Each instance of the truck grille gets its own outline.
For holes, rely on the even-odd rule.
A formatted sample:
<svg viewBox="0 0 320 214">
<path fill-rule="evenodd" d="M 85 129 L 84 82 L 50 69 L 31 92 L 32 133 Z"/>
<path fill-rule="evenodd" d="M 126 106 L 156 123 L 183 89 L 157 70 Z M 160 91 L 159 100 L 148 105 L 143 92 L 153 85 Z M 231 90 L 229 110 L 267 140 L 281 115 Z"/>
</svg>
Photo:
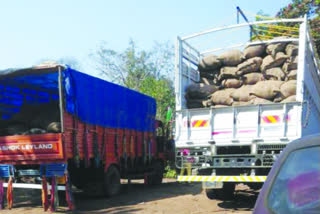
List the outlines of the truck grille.
<svg viewBox="0 0 320 214">
<path fill-rule="evenodd" d="M 202 166 L 202 164 L 207 163 L 210 159 L 210 158 L 205 156 L 205 152 L 209 150 L 209 148 L 188 148 L 188 154 L 183 154 L 183 149 L 177 149 L 176 152 L 176 165 L 178 168 L 182 168 L 185 163 L 187 163 L 191 164 L 192 168 L 198 168 Z"/>
<path fill-rule="evenodd" d="M 271 145 L 273 144 L 266 145 L 262 144 L 257 146 L 257 153 L 260 154 L 264 154 L 262 153 L 269 154 L 278 154 L 284 149 L 286 145 L 282 144 L 277 144 Z"/>
<path fill-rule="evenodd" d="M 262 161 L 263 159 L 263 161 L 262 165 L 265 166 L 272 166 L 272 165 L 274 162 L 275 161 L 273 155 L 264 155 Z"/>
<path fill-rule="evenodd" d="M 217 155 L 235 154 L 251 154 L 251 147 L 249 146 L 225 146 L 221 147 L 216 147 L 216 151 Z"/>
</svg>

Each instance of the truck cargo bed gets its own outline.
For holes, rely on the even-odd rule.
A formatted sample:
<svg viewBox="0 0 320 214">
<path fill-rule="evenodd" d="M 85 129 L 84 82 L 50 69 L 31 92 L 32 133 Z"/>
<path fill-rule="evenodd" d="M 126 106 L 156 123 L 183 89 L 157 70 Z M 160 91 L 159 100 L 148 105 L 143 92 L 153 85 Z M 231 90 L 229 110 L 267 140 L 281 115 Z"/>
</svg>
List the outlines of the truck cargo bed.
<svg viewBox="0 0 320 214">
<path fill-rule="evenodd" d="M 184 37 L 178 37 L 176 48 L 176 74 L 175 78 L 176 100 L 176 164 L 178 168 L 190 167 L 195 170 L 192 174 L 200 176 L 178 179 L 182 180 L 202 181 L 207 179 L 218 180 L 209 176 L 223 176 L 219 181 L 235 181 L 231 176 L 248 175 L 257 175 L 266 176 L 274 161 L 287 144 L 296 139 L 308 135 L 320 133 L 320 74 L 318 60 L 305 17 L 300 19 L 291 19 L 271 20 L 246 23 L 207 30 Z M 260 104 L 256 105 L 248 102 L 241 106 L 237 105 L 231 106 L 233 103 L 220 104 L 212 98 L 215 93 L 232 86 L 222 85 L 222 82 L 213 82 L 219 79 L 228 66 L 238 71 L 241 63 L 249 62 L 254 56 L 243 59 L 232 65 L 220 60 L 225 52 L 230 49 L 240 54 L 239 48 L 251 46 L 263 45 L 265 49 L 259 56 L 260 60 L 268 57 L 276 60 L 276 55 L 266 49 L 273 44 L 284 44 L 282 51 L 287 48 L 289 44 L 296 47 L 297 69 L 295 92 L 295 101 L 281 103 L 275 100 L 276 96 L 268 98 L 260 97 L 253 91 L 249 92 L 250 96 L 266 99 L 270 104 Z M 298 23 L 300 27 L 296 34 L 291 37 L 262 40 L 258 39 L 254 41 L 242 35 L 232 32 L 246 27 L 275 25 L 280 23 Z M 262 66 L 253 72 L 263 74 L 263 78 L 257 81 L 269 81 Z M 203 108 L 198 107 L 194 108 L 188 107 L 188 99 L 201 104 Z M 200 74 L 212 76 L 212 82 L 204 81 Z M 212 67 L 208 69 L 203 59 L 210 55 L 211 58 L 207 58 Z M 229 71 L 233 78 L 243 80 L 241 74 L 235 74 Z M 223 45 L 228 42 L 234 42 L 223 47 L 209 46 L 207 44 Z M 223 31 L 233 31 L 219 37 L 215 35 Z M 247 182 L 255 182 L 254 178 L 242 178 Z M 212 103 L 201 103 L 205 99 L 209 99 Z M 281 65 L 276 65 L 279 69 L 283 69 L 283 61 Z M 279 80 L 284 82 L 288 81 L 287 77 Z M 198 94 L 199 100 L 195 96 L 195 89 Z M 214 86 L 206 88 L 202 85 Z M 200 80 L 204 84 L 199 86 Z M 240 86 L 233 86 L 237 90 Z M 193 83 L 195 87 L 189 88 Z M 277 90 L 278 96 L 281 90 Z"/>
</svg>

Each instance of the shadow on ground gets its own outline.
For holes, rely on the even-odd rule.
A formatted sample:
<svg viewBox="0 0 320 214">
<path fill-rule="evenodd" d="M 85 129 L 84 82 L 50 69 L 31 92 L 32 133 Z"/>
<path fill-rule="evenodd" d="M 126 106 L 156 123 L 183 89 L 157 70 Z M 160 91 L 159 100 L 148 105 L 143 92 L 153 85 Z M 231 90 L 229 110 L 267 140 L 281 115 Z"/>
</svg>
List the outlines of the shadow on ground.
<svg viewBox="0 0 320 214">
<path fill-rule="evenodd" d="M 103 213 L 107 212 L 112 214 L 123 213 L 130 213 L 139 211 L 140 209 L 129 207 L 133 205 L 142 204 L 152 201 L 171 198 L 188 194 L 189 195 L 198 195 L 201 191 L 201 185 L 197 184 L 183 184 L 176 182 L 167 182 L 160 185 L 154 186 L 147 186 L 141 183 L 132 183 L 129 187 L 128 183 L 123 185 L 123 189 L 121 194 L 110 198 L 105 198 L 101 197 L 97 198 L 90 198 L 80 193 L 75 195 L 76 200 L 78 203 L 76 204 L 77 208 L 77 213 Z"/>
<path fill-rule="evenodd" d="M 253 211 L 253 209 L 259 193 L 258 191 L 254 191 L 249 189 L 245 189 L 243 190 L 236 190 L 234 198 L 232 200 L 224 201 L 218 203 L 218 206 L 226 210 L 239 211 Z"/>
</svg>

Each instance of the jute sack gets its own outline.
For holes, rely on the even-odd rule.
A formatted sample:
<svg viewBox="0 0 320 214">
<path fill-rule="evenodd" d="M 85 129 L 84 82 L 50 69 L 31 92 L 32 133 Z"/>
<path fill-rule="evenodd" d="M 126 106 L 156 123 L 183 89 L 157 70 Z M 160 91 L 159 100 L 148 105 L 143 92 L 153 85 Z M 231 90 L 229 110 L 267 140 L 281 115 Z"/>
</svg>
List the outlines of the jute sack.
<svg viewBox="0 0 320 214">
<path fill-rule="evenodd" d="M 220 74 L 218 78 L 219 81 L 222 81 L 223 79 L 234 78 L 238 78 L 237 73 L 236 75 L 237 69 L 237 67 L 225 66 L 220 69 Z"/>
<path fill-rule="evenodd" d="M 244 85 L 239 88 L 233 91 L 230 95 L 233 99 L 233 100 L 237 101 L 248 102 L 251 98 L 250 99 L 250 94 L 252 87 L 252 85 Z"/>
<path fill-rule="evenodd" d="M 243 84 L 251 85 L 255 84 L 260 81 L 264 80 L 264 78 L 263 74 L 255 72 L 251 73 L 249 73 L 242 76 L 241 78 L 243 82 Z"/>
<path fill-rule="evenodd" d="M 296 82 L 298 81 L 294 80 L 289 80 L 291 81 L 288 81 L 281 85 L 280 90 L 281 96 L 284 98 L 289 98 L 287 97 L 292 96 L 296 94 Z"/>
<path fill-rule="evenodd" d="M 293 96 L 290 96 L 287 98 L 281 101 L 281 103 L 294 102 L 296 101 L 296 95 L 291 95 Z"/>
<path fill-rule="evenodd" d="M 223 64 L 223 65 L 228 66 L 235 66 L 239 64 L 244 58 L 243 53 L 239 50 L 230 50 L 223 53 L 217 57 Z"/>
<path fill-rule="evenodd" d="M 187 104 L 186 102 L 187 108 L 202 108 L 207 106 L 205 106 L 206 104 L 206 100 L 202 99 L 187 99 Z"/>
<path fill-rule="evenodd" d="M 269 80 L 265 80 L 267 81 L 261 81 L 254 85 L 253 86 L 251 89 L 250 95 L 254 95 L 261 98 L 266 99 L 273 100 L 275 96 L 279 93 L 280 93 L 280 88 L 283 83 L 283 81 Z"/>
<path fill-rule="evenodd" d="M 212 85 L 206 85 L 202 83 L 196 83 L 188 86 L 186 90 L 186 99 L 193 98 L 199 99 L 208 97 L 210 95 L 216 91 L 219 90 L 219 87 Z"/>
<path fill-rule="evenodd" d="M 274 68 L 267 69 L 264 73 L 265 78 L 268 80 L 284 80 L 286 76 L 282 69 L 278 67 L 274 67 Z"/>
<path fill-rule="evenodd" d="M 280 93 L 278 94 L 274 97 L 274 98 L 273 102 L 278 103 L 285 99 L 285 98 L 282 97 Z"/>
<path fill-rule="evenodd" d="M 277 43 L 274 43 L 267 45 L 266 51 L 268 54 L 273 56 L 273 57 L 279 52 L 284 52 L 285 48 L 287 44 L 286 42 L 281 42 Z M 280 38 L 279 36 L 278 38 Z"/>
<path fill-rule="evenodd" d="M 206 85 L 216 85 L 216 82 L 212 79 L 210 79 L 203 77 L 200 78 L 200 83 L 202 83 Z"/>
<path fill-rule="evenodd" d="M 202 77 L 210 79 L 214 79 L 218 77 L 220 72 L 220 70 L 218 71 L 213 72 L 215 73 L 207 72 L 200 72 L 200 77 Z"/>
<path fill-rule="evenodd" d="M 262 56 L 265 52 L 265 48 L 266 48 L 264 44 L 261 44 L 257 45 L 252 45 L 248 46 L 245 48 L 243 54 L 244 52 L 244 57 L 247 59 L 259 56 Z"/>
<path fill-rule="evenodd" d="M 6 136 L 4 135 L 20 135 L 24 133 L 24 132 L 28 130 L 28 127 L 26 125 L 17 123 L 18 124 L 7 124 L 9 125 L 2 130 L 5 133 L 2 135 Z"/>
<path fill-rule="evenodd" d="M 272 55 L 267 55 L 263 60 L 260 69 L 262 72 L 268 69 L 275 67 L 282 66 L 284 62 L 288 59 L 288 56 L 281 52 L 278 52 L 275 57 L 270 56 Z"/>
<path fill-rule="evenodd" d="M 49 124 L 47 128 L 47 132 L 52 133 L 60 133 L 61 131 L 61 123 L 59 122 L 53 122 Z"/>
<path fill-rule="evenodd" d="M 219 70 L 221 66 L 221 61 L 216 57 L 218 56 L 213 55 L 209 55 L 204 57 L 203 57 L 198 66 L 199 71 L 205 72 L 206 71 L 210 71 Z"/>
<path fill-rule="evenodd" d="M 286 80 L 296 80 L 297 78 L 297 70 L 292 70 L 288 73 L 290 74 L 287 74 Z"/>
<path fill-rule="evenodd" d="M 284 72 L 289 73 L 289 71 L 297 69 L 298 60 L 298 56 L 295 56 L 291 57 L 284 63 L 282 68 Z"/>
<path fill-rule="evenodd" d="M 292 70 L 296 70 L 297 68 L 297 64 L 295 63 L 285 62 L 283 66 L 282 67 L 283 71 L 286 73 L 288 73 Z"/>
<path fill-rule="evenodd" d="M 212 102 L 216 105 L 226 105 L 231 106 L 233 102 L 233 100 L 230 95 L 235 89 L 231 88 L 227 88 L 229 89 L 225 89 L 214 92 L 211 97 Z"/>
<path fill-rule="evenodd" d="M 202 103 L 204 107 L 209 107 L 213 105 L 214 105 L 212 101 L 211 100 L 211 99 L 207 100 L 204 100 Z"/>
<path fill-rule="evenodd" d="M 221 84 L 223 86 L 226 88 L 238 88 L 242 85 L 242 81 L 238 79 L 233 78 L 231 79 L 224 79 Z"/>
<path fill-rule="evenodd" d="M 265 104 L 269 104 L 274 103 L 269 100 L 258 97 L 253 96 L 249 103 L 254 105 Z"/>
<path fill-rule="evenodd" d="M 262 63 L 262 58 L 260 57 L 254 57 L 245 61 L 237 66 L 238 72 L 237 70 L 237 75 L 241 75 L 252 72 L 257 72 L 259 69 Z"/>
<path fill-rule="evenodd" d="M 291 43 L 287 45 L 285 49 L 285 51 L 286 55 L 290 56 L 294 56 L 298 55 L 298 45 L 296 45 Z"/>
</svg>

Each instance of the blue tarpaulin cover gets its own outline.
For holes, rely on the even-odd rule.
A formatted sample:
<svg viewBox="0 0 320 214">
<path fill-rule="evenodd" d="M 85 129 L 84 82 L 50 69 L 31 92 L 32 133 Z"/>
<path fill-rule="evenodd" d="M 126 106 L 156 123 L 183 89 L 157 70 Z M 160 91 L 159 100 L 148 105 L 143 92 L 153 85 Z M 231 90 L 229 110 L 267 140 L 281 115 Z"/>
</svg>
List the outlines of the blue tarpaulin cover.
<svg viewBox="0 0 320 214">
<path fill-rule="evenodd" d="M 94 125 L 99 125 L 105 127 L 131 129 L 141 131 L 154 131 L 155 125 L 156 103 L 154 99 L 150 97 L 129 89 L 106 81 L 72 69 L 67 66 L 59 66 L 62 68 L 63 84 L 65 103 L 65 110 L 70 113 L 77 116 L 81 121 Z M 0 111 L 2 119 L 7 119 L 17 112 L 24 102 L 35 103 L 44 103 L 54 99 L 58 100 L 58 66 L 48 68 L 8 69 L 0 72 Z"/>
<path fill-rule="evenodd" d="M 131 129 L 142 131 L 153 131 L 155 128 L 156 103 L 154 99 L 150 97 L 129 89 L 106 81 L 77 71 L 69 68 L 67 68 L 63 73 L 66 103 L 66 111 L 77 116 L 83 121 L 92 124 L 100 125 L 105 127 Z"/>
</svg>

